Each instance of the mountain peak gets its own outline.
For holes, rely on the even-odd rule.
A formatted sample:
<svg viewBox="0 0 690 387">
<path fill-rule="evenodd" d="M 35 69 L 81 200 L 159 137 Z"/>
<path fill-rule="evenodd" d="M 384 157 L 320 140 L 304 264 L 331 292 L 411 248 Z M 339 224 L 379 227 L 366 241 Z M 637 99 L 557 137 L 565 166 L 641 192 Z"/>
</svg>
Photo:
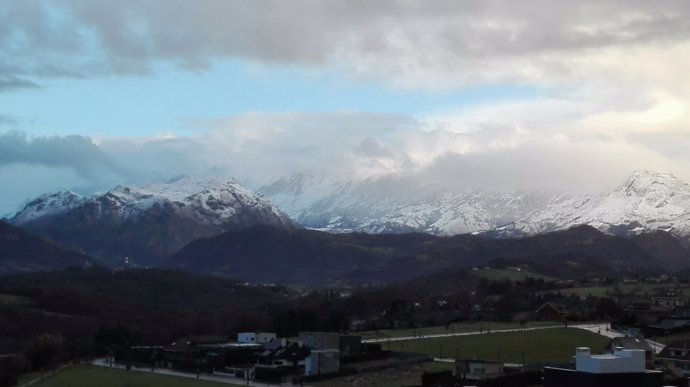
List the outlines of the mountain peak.
<svg viewBox="0 0 690 387">
<path fill-rule="evenodd" d="M 65 191 L 43 196 L 31 203 L 12 218 L 11 222 L 33 232 L 37 235 L 64 241 L 112 262 L 118 262 L 123 257 L 129 257 L 134 262 L 149 262 L 172 252 L 195 239 L 212 236 L 230 230 L 240 229 L 259 224 L 267 224 L 287 228 L 296 227 L 295 223 L 275 206 L 233 180 L 182 177 L 174 180 L 143 185 L 120 185 L 107 192 L 86 198 Z"/>
<path fill-rule="evenodd" d="M 690 189 L 690 185 L 686 182 L 669 173 L 664 173 L 647 170 L 635 170 L 632 174 L 616 191 L 623 193 L 626 196 L 635 196 L 642 197 L 653 193 L 664 192 L 671 193 L 677 191 L 681 191 Z"/>
<path fill-rule="evenodd" d="M 86 199 L 80 195 L 68 189 L 62 189 L 53 193 L 44 194 L 26 204 L 22 210 L 16 214 L 13 220 L 16 224 L 20 224 L 40 218 L 49 215 L 53 215 L 65 212 L 83 203 Z"/>
</svg>

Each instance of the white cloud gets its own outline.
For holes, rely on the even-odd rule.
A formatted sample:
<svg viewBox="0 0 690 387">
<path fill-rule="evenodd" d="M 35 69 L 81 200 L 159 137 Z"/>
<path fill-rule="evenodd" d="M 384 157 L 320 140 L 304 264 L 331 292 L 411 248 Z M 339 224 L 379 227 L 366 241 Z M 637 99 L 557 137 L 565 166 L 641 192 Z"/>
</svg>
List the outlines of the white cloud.
<svg viewBox="0 0 690 387">
<path fill-rule="evenodd" d="M 90 76 L 106 73 L 146 73 L 159 61 L 177 63 L 184 67 L 202 69 L 218 58 L 229 57 L 253 60 L 262 63 L 296 64 L 314 66 L 337 64 L 350 69 L 355 76 L 386 78 L 392 83 L 412 87 L 444 87 L 496 81 L 545 82 L 588 75 L 588 67 L 580 67 L 591 57 L 616 47 L 659 46 L 688 41 L 690 6 L 684 1 L 649 2 L 624 0 L 563 2 L 525 1 L 461 1 L 443 0 L 421 3 L 398 1 L 330 1 L 326 2 L 265 0 L 248 2 L 219 0 L 186 1 L 182 0 L 98 2 L 71 0 L 33 2 L 9 0 L 0 13 L 0 46 L 12 59 L 5 64 L 5 72 L 18 76 L 69 75 Z"/>
<path fill-rule="evenodd" d="M 401 1 L 269 1 L 186 0 L 98 2 L 73 0 L 35 1 L 9 0 L 0 10 L 0 50 L 7 58 L 0 66 L 0 89 L 34 86 L 43 77 L 91 77 L 118 74 L 149 74 L 160 62 L 204 72 L 214 61 L 232 58 L 269 66 L 290 64 L 318 69 L 343 68 L 353 79 L 365 79 L 395 88 L 451 91 L 471 85 L 506 84 L 531 86 L 544 91 L 540 97 L 434 112 L 423 117 L 355 112 L 270 114 L 254 113 L 191 123 L 206 132 L 192 138 L 162 134 L 155 138 L 122 139 L 102 138 L 85 148 L 94 159 L 85 170 L 67 153 L 57 154 L 46 144 L 51 160 L 40 157 L 34 148 L 25 145 L 24 159 L 11 161 L 43 164 L 58 162 L 92 181 L 102 170 L 117 171 L 129 179 L 146 179 L 181 173 L 231 175 L 253 182 L 296 171 L 360 178 L 385 173 L 411 174 L 438 182 L 475 186 L 530 187 L 599 191 L 636 168 L 660 169 L 689 178 L 690 80 L 686 73 L 690 63 L 690 3 L 683 0 L 652 2 L 646 0 L 524 1 L 434 1 L 421 3 Z M 115 165 L 102 160 L 93 147 L 115 160 Z"/>
</svg>

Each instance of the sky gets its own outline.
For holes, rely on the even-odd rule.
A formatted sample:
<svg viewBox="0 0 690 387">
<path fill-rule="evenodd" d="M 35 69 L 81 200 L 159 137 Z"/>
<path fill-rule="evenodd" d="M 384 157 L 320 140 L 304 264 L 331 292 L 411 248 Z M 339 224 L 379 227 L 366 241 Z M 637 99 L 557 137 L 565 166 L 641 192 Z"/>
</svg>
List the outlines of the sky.
<svg viewBox="0 0 690 387">
<path fill-rule="evenodd" d="M 608 0 L 560 1 L 556 0 L 320 1 L 146 0 L 98 1 L 76 0 L 1 0 L 0 19 L 0 214 L 10 214 L 32 197 L 65 187 L 87 194 L 121 184 L 162 179 L 178 175 L 234 177 L 254 188 L 281 176 L 296 173 L 354 180 L 390 175 L 405 176 L 458 189 L 528 189 L 597 192 L 609 190 L 636 169 L 651 169 L 690 179 L 690 76 L 690 4 L 686 1 Z"/>
</svg>

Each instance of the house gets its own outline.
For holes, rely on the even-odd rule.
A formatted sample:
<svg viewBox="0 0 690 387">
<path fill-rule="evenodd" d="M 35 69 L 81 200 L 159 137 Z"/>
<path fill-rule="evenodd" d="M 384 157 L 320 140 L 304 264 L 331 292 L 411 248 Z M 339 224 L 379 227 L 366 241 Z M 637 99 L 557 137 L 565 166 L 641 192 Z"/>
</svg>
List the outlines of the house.
<svg viewBox="0 0 690 387">
<path fill-rule="evenodd" d="M 667 308 L 682 307 L 688 305 L 688 299 L 684 297 L 670 296 L 658 296 L 656 297 L 651 297 L 652 303 L 655 306 L 663 307 Z"/>
<path fill-rule="evenodd" d="M 690 307 L 686 306 L 677 306 L 673 308 L 673 312 L 671 313 L 660 316 L 657 325 L 662 329 L 667 330 L 671 330 L 683 327 L 690 326 Z"/>
<path fill-rule="evenodd" d="M 546 303 L 536 310 L 536 315 L 538 320 L 545 321 L 561 321 L 565 320 L 569 312 L 568 308 L 564 305 L 556 303 L 550 302 Z"/>
<path fill-rule="evenodd" d="M 191 336 L 180 338 L 169 344 L 163 348 L 163 354 L 167 368 L 180 369 L 194 371 L 199 369 L 206 370 L 207 368 L 211 369 L 212 365 L 207 363 L 206 359 L 203 358 L 200 346 L 214 344 L 220 344 L 230 342 L 226 336 L 206 335 Z"/>
<path fill-rule="evenodd" d="M 277 339 L 265 345 L 263 351 L 258 356 L 257 364 L 264 367 L 283 368 L 287 368 L 296 369 L 304 365 L 304 361 L 309 355 L 311 351 L 309 348 L 296 341 L 292 341 L 285 339 Z"/>
<path fill-rule="evenodd" d="M 485 380 L 498 377 L 504 374 L 504 363 L 499 361 L 485 360 L 474 359 L 472 360 L 456 360 L 456 375 L 465 380 Z"/>
<path fill-rule="evenodd" d="M 590 349 L 586 347 L 578 347 L 575 353 L 575 369 L 570 369 L 551 367 L 545 367 L 543 375 L 543 387 L 627 387 L 631 386 L 642 387 L 661 387 L 663 383 L 663 373 L 659 371 L 646 370 L 644 350 L 632 349 L 615 350 L 612 354 L 592 355 Z"/>
<path fill-rule="evenodd" d="M 237 343 L 243 343 L 264 344 L 269 342 L 273 340 L 277 337 L 275 333 L 258 332 L 240 332 L 237 336 Z"/>
<path fill-rule="evenodd" d="M 311 350 L 299 342 L 285 339 L 277 339 L 264 345 L 264 351 L 257 356 L 257 363 L 254 369 L 254 378 L 258 381 L 274 383 L 284 382 L 290 376 L 296 376 L 304 373 L 305 361 L 310 356 Z"/>
<path fill-rule="evenodd" d="M 221 370 L 243 370 L 249 364 L 255 363 L 258 355 L 262 349 L 261 344 L 229 342 L 231 343 L 201 344 L 198 345 L 199 354 L 211 367 L 212 371 Z"/>
<path fill-rule="evenodd" d="M 605 347 L 604 351 L 612 354 L 617 351 L 625 349 L 630 350 L 643 350 L 645 353 L 645 363 L 647 369 L 653 369 L 654 354 L 654 350 L 644 338 L 638 337 L 620 337 L 612 339 Z"/>
<path fill-rule="evenodd" d="M 651 324 L 656 324 L 663 315 L 668 314 L 668 308 L 657 305 L 655 305 L 652 299 L 647 297 L 642 297 L 630 301 L 623 309 L 624 318 L 638 324 L 648 325 Z"/>
<path fill-rule="evenodd" d="M 361 337 L 353 335 L 346 335 L 330 332 L 300 332 L 299 339 L 305 346 L 313 350 L 339 350 L 341 359 L 355 357 L 361 354 L 362 348 Z"/>
<path fill-rule="evenodd" d="M 690 306 L 681 306 L 674 308 L 673 315 L 673 316 L 680 317 L 690 317 Z"/>
<path fill-rule="evenodd" d="M 657 355 L 657 359 L 669 369 L 673 371 L 679 371 L 675 373 L 681 373 L 686 376 L 690 376 L 690 340 L 678 340 L 670 343 Z"/>
</svg>

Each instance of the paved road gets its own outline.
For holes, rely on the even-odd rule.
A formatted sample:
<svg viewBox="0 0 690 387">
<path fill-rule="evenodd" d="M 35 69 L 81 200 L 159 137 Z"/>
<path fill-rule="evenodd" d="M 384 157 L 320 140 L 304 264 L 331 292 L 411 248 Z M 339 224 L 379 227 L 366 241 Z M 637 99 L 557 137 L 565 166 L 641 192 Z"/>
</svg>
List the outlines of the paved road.
<svg viewBox="0 0 690 387">
<path fill-rule="evenodd" d="M 215 382 L 241 386 L 269 387 L 282 386 L 288 387 L 286 386 L 294 387 L 292 383 L 272 384 L 263 383 L 227 375 L 223 375 L 202 373 L 197 378 L 196 374 L 177 371 L 165 368 L 154 368 L 152 372 L 150 367 L 141 368 L 133 367 L 130 370 L 137 372 L 155 373 L 157 374 L 181 377 Z M 125 369 L 125 366 L 116 363 L 112 364 L 102 357 L 97 359 L 93 360 L 91 364 L 98 366 Z"/>
</svg>

